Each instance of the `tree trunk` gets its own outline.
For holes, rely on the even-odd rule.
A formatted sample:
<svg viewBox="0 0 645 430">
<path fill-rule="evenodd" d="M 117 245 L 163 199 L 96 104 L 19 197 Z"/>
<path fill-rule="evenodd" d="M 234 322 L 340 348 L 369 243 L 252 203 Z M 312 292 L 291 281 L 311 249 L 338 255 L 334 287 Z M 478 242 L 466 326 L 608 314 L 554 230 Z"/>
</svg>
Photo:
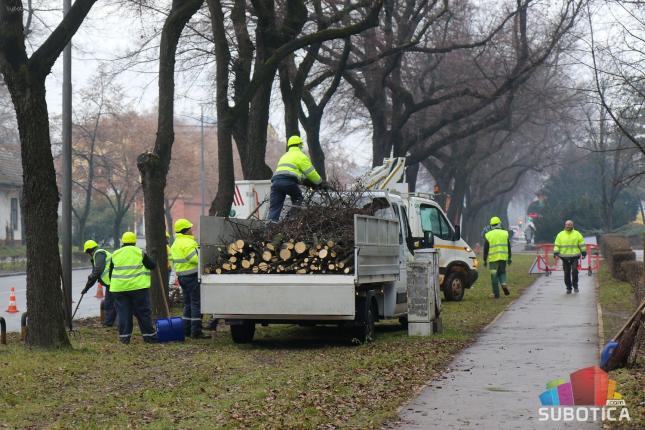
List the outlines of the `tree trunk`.
<svg viewBox="0 0 645 430">
<path fill-rule="evenodd" d="M 303 124 L 307 137 L 307 143 L 311 160 L 317 171 L 325 181 L 327 178 L 325 164 L 325 155 L 320 142 L 320 138 L 321 116 L 310 113 L 309 117 Z"/>
<path fill-rule="evenodd" d="M 232 119 L 226 117 L 226 121 L 219 121 L 217 132 L 218 138 L 218 190 L 209 210 L 209 215 L 214 216 L 228 216 L 233 201 L 235 184 L 234 181 L 234 170 L 231 128 Z M 218 109 L 218 117 L 220 117 L 220 109 Z"/>
<path fill-rule="evenodd" d="M 416 186 L 420 164 L 416 163 L 406 167 L 406 178 L 410 192 L 416 192 Z"/>
<path fill-rule="evenodd" d="M 249 119 L 247 133 L 247 139 L 244 145 L 240 142 L 236 142 L 240 156 L 244 179 L 250 180 L 261 179 L 270 179 L 273 173 L 272 169 L 265 163 L 267 132 L 269 120 L 269 112 L 271 93 L 272 81 L 268 81 L 262 85 L 258 91 L 252 99 L 249 114 Z"/>
<path fill-rule="evenodd" d="M 24 186 L 23 190 L 22 209 L 26 228 L 25 232 L 27 249 L 27 306 L 29 314 L 29 328 L 27 336 L 28 345 L 50 348 L 71 347 L 64 325 L 63 297 L 61 289 L 61 266 L 58 245 L 58 210 L 59 196 L 51 148 L 44 80 L 37 82 L 32 75 L 17 82 L 12 79 L 7 80 L 16 108 L 16 113 L 20 134 Z"/>
<path fill-rule="evenodd" d="M 136 160 L 141 175 L 145 209 L 144 213 L 147 253 L 156 263 L 159 268 L 167 268 L 167 253 L 164 224 L 159 221 L 164 219 L 164 195 L 174 139 L 174 77 L 177 45 L 182 32 L 189 20 L 201 7 L 203 0 L 173 0 L 172 6 L 164 24 L 161 37 L 159 56 L 159 99 L 157 133 L 154 152 L 141 154 Z M 153 313 L 156 317 L 167 317 L 163 297 L 167 293 L 166 288 L 168 282 L 166 270 L 160 270 L 162 279 L 160 286 L 158 276 L 151 276 L 151 293 Z"/>
</svg>

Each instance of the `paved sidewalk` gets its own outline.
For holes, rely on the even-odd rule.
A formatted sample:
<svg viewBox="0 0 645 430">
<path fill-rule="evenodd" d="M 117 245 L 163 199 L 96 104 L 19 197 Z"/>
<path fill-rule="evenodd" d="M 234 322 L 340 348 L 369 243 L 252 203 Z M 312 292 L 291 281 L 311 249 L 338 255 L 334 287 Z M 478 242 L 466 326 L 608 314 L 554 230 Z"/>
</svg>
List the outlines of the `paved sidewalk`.
<svg viewBox="0 0 645 430">
<path fill-rule="evenodd" d="M 572 371 L 598 364 L 598 336 L 596 298 L 593 278 L 582 273 L 580 277 L 580 294 L 566 295 L 562 272 L 555 272 L 552 276 L 539 278 L 499 319 L 484 332 L 475 344 L 460 353 L 451 364 L 443 379 L 431 383 L 419 396 L 403 409 L 400 418 L 400 429 L 509 429 L 600 428 L 600 424 L 543 422 L 538 422 L 539 394 L 545 391 L 546 382 L 561 377 L 567 379 Z"/>
</svg>

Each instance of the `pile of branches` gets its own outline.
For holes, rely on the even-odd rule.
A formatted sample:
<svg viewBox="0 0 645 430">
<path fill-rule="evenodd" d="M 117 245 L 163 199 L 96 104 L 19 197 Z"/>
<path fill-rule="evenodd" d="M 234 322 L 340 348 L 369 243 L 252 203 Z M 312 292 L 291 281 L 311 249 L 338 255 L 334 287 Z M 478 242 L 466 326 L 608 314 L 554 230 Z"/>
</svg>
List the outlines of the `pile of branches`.
<svg viewBox="0 0 645 430">
<path fill-rule="evenodd" d="M 299 206 L 289 208 L 287 216 L 278 223 L 270 223 L 252 227 L 229 220 L 236 225 L 236 240 L 218 250 L 218 256 L 213 263 L 205 268 L 206 273 L 252 273 L 305 274 L 309 273 L 326 274 L 349 274 L 354 272 L 354 214 L 374 215 L 375 209 L 363 190 L 339 191 L 335 187 L 335 191 L 321 190 L 309 190 L 305 193 L 303 201 Z"/>
</svg>

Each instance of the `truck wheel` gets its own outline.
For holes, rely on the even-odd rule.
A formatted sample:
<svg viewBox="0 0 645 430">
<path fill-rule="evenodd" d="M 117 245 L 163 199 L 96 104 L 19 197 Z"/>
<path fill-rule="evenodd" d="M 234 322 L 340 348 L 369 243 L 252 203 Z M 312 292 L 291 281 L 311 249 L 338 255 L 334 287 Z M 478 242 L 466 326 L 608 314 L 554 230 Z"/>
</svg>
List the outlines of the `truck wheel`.
<svg viewBox="0 0 645 430">
<path fill-rule="evenodd" d="M 232 340 L 236 343 L 250 343 L 253 339 L 255 331 L 255 324 L 249 321 L 244 321 L 242 324 L 230 325 Z"/>
<path fill-rule="evenodd" d="M 371 304 L 367 309 L 364 314 L 357 322 L 357 326 L 354 328 L 352 336 L 352 341 L 358 344 L 365 344 L 373 341 L 375 337 L 375 328 L 376 314 L 374 308 Z"/>
<path fill-rule="evenodd" d="M 448 301 L 461 301 L 463 298 L 465 290 L 465 278 L 463 274 L 459 272 L 451 272 L 445 279 L 443 288 L 445 299 Z"/>
</svg>

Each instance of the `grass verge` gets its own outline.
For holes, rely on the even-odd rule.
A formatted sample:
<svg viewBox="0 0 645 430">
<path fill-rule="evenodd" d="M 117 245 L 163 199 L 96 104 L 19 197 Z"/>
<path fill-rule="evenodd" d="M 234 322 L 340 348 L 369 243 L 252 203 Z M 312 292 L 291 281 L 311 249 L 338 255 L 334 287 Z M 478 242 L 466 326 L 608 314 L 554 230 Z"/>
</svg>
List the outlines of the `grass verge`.
<svg viewBox="0 0 645 430">
<path fill-rule="evenodd" d="M 252 345 L 234 345 L 225 329 L 210 340 L 146 346 L 137 337 L 129 347 L 117 344 L 115 330 L 100 327 L 95 320 L 87 320 L 73 339 L 74 351 L 44 351 L 27 349 L 17 343 L 16 335 L 11 335 L 9 347 L 0 347 L 0 379 L 4 386 L 0 393 L 1 427 L 16 428 L 142 428 L 161 429 L 186 428 L 375 428 L 396 415 L 397 409 L 408 400 L 428 381 L 438 376 L 454 354 L 472 342 L 479 332 L 534 280 L 526 274 L 533 257 L 517 254 L 509 271 L 511 296 L 492 300 L 489 274 L 484 268 L 475 287 L 467 292 L 463 302 L 443 304 L 443 334 L 425 338 L 410 338 L 395 320 L 377 324 L 377 340 L 371 344 L 353 347 L 337 328 L 284 326 L 259 327 Z"/>
<path fill-rule="evenodd" d="M 619 281 L 613 278 L 606 265 L 602 265 L 599 274 L 598 300 L 601 306 L 604 334 L 603 344 L 614 336 L 619 329 L 623 326 L 636 307 L 633 288 L 629 283 Z M 618 369 L 610 372 L 610 378 L 616 380 L 619 391 L 625 400 L 630 411 L 631 422 L 618 422 L 606 423 L 611 428 L 626 428 L 641 429 L 645 428 L 645 359 L 641 358 L 639 367 L 628 369 Z"/>
</svg>

